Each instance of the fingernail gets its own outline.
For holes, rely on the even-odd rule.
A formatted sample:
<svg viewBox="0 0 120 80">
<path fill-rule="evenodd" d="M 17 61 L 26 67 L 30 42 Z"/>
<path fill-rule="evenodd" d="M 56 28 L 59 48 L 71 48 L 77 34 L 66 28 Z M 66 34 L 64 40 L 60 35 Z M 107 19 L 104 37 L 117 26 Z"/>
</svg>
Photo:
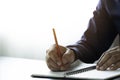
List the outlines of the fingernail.
<svg viewBox="0 0 120 80">
<path fill-rule="evenodd" d="M 115 67 L 110 67 L 110 70 L 113 70 L 114 68 Z"/>
</svg>

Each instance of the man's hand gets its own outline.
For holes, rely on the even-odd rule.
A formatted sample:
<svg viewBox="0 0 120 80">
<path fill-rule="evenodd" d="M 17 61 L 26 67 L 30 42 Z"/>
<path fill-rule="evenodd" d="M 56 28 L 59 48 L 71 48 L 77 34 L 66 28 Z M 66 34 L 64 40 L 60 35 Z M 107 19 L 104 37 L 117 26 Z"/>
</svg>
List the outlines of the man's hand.
<svg viewBox="0 0 120 80">
<path fill-rule="evenodd" d="M 100 70 L 107 70 L 107 69 L 111 70 L 115 70 L 119 68 L 120 68 L 120 47 L 119 46 L 115 47 L 109 50 L 102 54 L 104 55 L 100 60 L 97 65 L 97 69 Z"/>
<path fill-rule="evenodd" d="M 56 45 L 52 45 L 46 52 L 46 61 L 48 68 L 52 70 L 53 71 L 61 71 L 66 70 L 70 67 L 71 63 L 73 63 L 75 59 L 75 55 L 73 51 L 71 49 L 61 46 L 59 46 L 62 57 L 58 56 L 57 49 L 56 50 Z"/>
</svg>

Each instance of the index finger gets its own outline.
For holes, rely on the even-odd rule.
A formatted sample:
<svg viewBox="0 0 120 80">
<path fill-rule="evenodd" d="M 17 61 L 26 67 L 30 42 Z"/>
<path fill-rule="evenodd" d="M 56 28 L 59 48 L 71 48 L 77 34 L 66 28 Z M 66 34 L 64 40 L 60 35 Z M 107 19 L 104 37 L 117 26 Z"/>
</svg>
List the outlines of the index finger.
<svg viewBox="0 0 120 80">
<path fill-rule="evenodd" d="M 111 57 L 110 54 L 111 53 L 105 52 L 107 53 L 103 53 L 103 54 L 100 58 L 98 63 L 97 64 L 98 67 L 100 67 Z"/>
<path fill-rule="evenodd" d="M 98 61 L 97 65 L 101 66 L 101 65 L 105 63 L 103 62 L 105 62 L 110 58 L 113 53 L 114 55 L 114 52 L 118 49 L 119 51 L 119 46 L 118 46 L 111 48 L 102 54 L 102 55 Z"/>
<path fill-rule="evenodd" d="M 54 45 L 47 51 L 47 55 L 56 63 L 58 64 L 56 65 L 61 65 L 61 61 L 59 55 L 58 57 L 57 51 L 55 45 Z"/>
</svg>

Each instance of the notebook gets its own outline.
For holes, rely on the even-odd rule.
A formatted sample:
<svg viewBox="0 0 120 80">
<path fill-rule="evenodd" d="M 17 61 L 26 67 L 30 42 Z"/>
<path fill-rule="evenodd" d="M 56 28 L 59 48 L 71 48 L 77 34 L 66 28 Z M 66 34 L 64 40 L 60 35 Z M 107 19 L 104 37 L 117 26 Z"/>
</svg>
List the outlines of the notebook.
<svg viewBox="0 0 120 80">
<path fill-rule="evenodd" d="M 120 69 L 113 71 L 108 71 L 110 70 L 106 71 L 100 71 L 96 70 L 96 64 L 92 64 L 80 63 L 80 64 L 76 66 L 72 66 L 68 71 L 58 72 L 54 72 L 49 70 L 46 66 L 47 65 L 42 65 L 45 66 L 45 67 L 40 70 L 37 70 L 39 71 L 33 73 L 31 76 L 34 78 L 45 78 L 60 79 L 79 79 L 84 80 L 82 79 L 89 80 L 87 79 L 96 80 L 105 80 L 110 79 L 110 80 L 117 77 L 120 77 Z"/>
</svg>

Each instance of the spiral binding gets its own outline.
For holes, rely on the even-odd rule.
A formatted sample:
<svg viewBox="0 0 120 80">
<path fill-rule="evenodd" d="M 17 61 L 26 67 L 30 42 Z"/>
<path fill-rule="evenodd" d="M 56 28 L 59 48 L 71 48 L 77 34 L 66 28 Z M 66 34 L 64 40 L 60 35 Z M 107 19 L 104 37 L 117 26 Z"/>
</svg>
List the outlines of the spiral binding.
<svg viewBox="0 0 120 80">
<path fill-rule="evenodd" d="M 73 71 L 67 72 L 64 74 L 67 76 L 76 74 L 88 71 L 95 69 L 96 69 L 96 66 L 91 66 L 86 68 L 85 68 Z"/>
</svg>

